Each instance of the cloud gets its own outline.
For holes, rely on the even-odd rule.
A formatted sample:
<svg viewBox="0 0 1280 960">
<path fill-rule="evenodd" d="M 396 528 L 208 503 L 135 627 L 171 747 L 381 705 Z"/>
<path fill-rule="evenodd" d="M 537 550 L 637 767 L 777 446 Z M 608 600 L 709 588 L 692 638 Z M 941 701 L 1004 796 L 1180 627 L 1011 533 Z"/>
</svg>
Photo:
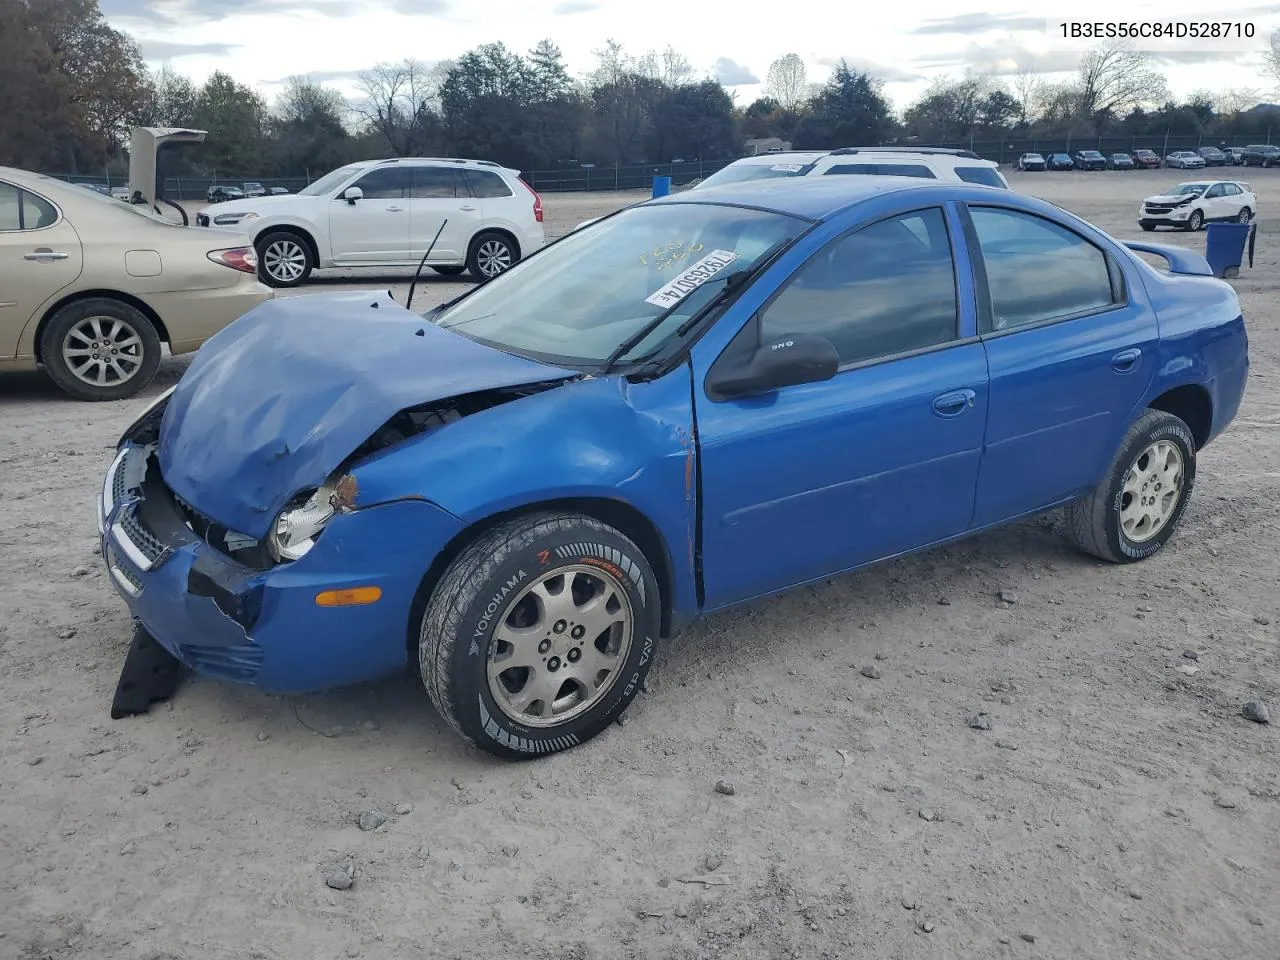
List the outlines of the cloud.
<svg viewBox="0 0 1280 960">
<path fill-rule="evenodd" d="M 1033 51 L 1012 42 L 985 44 L 969 44 L 964 49 L 917 57 L 913 62 L 927 69 L 957 69 L 968 70 L 981 75 L 1010 75 L 1024 71 L 1045 74 L 1077 71 L 1080 60 L 1080 51 L 1064 49 Z"/>
<path fill-rule="evenodd" d="M 997 30 L 1016 31 L 1043 31 L 1046 18 L 1003 14 L 979 13 L 968 13 L 946 18 L 924 20 L 923 24 L 909 32 L 919 35 L 978 34 Z"/>
<path fill-rule="evenodd" d="M 924 75 L 918 72 L 880 64 L 861 58 L 852 56 L 819 58 L 816 62 L 833 70 L 838 67 L 842 60 L 853 70 L 867 74 L 873 78 L 887 82 L 913 82 L 926 79 Z"/>
<path fill-rule="evenodd" d="M 601 4 L 592 0 L 564 0 L 556 4 L 552 9 L 553 15 L 568 15 L 593 11 L 599 8 Z"/>
<path fill-rule="evenodd" d="M 760 82 L 759 78 L 746 66 L 726 57 L 720 57 L 715 61 L 711 71 L 712 75 L 724 86 L 730 86 L 755 84 Z"/>
<path fill-rule="evenodd" d="M 390 0 L 390 8 L 396 12 L 406 15 L 434 15 L 443 14 L 453 6 L 452 0 Z M 362 4 L 352 4 L 356 9 L 362 8 Z M 256 0 L 249 0 L 249 2 L 256 2 Z"/>
<path fill-rule="evenodd" d="M 100 0 L 100 8 L 107 17 L 131 18 L 186 26 L 223 20 L 241 14 L 253 15 L 304 12 L 337 18 L 356 17 L 370 4 L 355 0 Z M 381 0 L 381 6 L 409 15 L 442 13 L 453 6 L 453 0 Z"/>
<path fill-rule="evenodd" d="M 370 67 L 364 69 L 310 71 L 299 75 L 305 80 L 318 84 L 341 81 L 354 81 Z M 280 78 L 258 81 L 265 86 L 281 86 L 289 81 L 290 77 L 280 77 Z"/>
<path fill-rule="evenodd" d="M 236 44 L 215 42 L 188 44 L 156 40 L 141 40 L 139 44 L 144 59 L 152 61 L 165 60 L 197 55 L 224 56 L 239 48 Z"/>
</svg>

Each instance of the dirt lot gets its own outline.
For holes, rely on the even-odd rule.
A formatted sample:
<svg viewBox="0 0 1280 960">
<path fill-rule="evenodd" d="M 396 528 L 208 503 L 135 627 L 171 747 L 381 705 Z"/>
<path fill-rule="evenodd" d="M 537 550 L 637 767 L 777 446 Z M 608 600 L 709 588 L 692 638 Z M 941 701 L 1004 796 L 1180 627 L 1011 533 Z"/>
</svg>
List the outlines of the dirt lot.
<svg viewBox="0 0 1280 960">
<path fill-rule="evenodd" d="M 1280 936 L 1280 716 L 1267 727 L 1240 718 L 1241 703 L 1261 697 L 1280 715 L 1277 510 L 1280 482 L 1280 238 L 1262 233 L 1257 266 L 1237 282 L 1252 335 L 1253 372 L 1244 406 L 1229 433 L 1206 450 L 1185 526 L 1158 559 L 1121 569 L 1082 558 L 1065 545 L 1054 515 L 716 617 L 670 643 L 625 725 L 566 755 L 513 766 L 461 748 L 411 677 L 320 696 L 279 698 L 199 679 L 151 716 L 113 723 L 106 713 L 132 629 L 96 557 L 94 498 L 117 436 L 148 398 L 103 407 L 65 401 L 37 375 L 0 379 L 0 631 L 0 811 L 0 958 L 200 958 L 657 958 L 1202 958 L 1275 956 Z M 1140 173 L 1026 174 L 1015 181 L 1127 238 L 1136 237 L 1135 201 L 1180 177 Z M 552 233 L 630 198 L 551 195 L 545 199 Z M 1280 210 L 1280 171 L 1249 171 L 1267 215 Z M 326 888 L 324 876 L 351 863 L 356 881 L 345 893 Z M 432 278 L 421 291 L 423 309 L 459 285 Z M 356 818 L 371 809 L 389 816 L 384 829 L 362 833 Z M 174 382 L 185 363 L 168 360 L 148 397 Z M 404 289 L 403 278 L 360 277 L 360 287 Z M 968 716 L 987 711 L 992 730 L 969 729 Z M 734 796 L 714 792 L 717 778 L 732 780 Z"/>
</svg>

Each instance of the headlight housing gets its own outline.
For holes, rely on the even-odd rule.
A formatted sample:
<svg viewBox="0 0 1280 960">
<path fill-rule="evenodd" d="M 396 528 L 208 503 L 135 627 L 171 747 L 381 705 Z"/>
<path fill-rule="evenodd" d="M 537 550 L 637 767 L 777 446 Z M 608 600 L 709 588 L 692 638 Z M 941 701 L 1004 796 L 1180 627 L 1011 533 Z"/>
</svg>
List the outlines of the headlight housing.
<svg viewBox="0 0 1280 960">
<path fill-rule="evenodd" d="M 279 562 L 289 562 L 299 559 L 308 553 L 334 515 L 349 509 L 354 482 L 348 475 L 335 474 L 317 489 L 300 494 L 278 515 L 266 539 L 269 552 Z"/>
<path fill-rule="evenodd" d="M 254 212 L 248 212 L 244 213 L 225 213 L 214 216 L 212 220 L 215 225 L 230 226 L 253 221 L 259 219 L 260 215 Z"/>
</svg>

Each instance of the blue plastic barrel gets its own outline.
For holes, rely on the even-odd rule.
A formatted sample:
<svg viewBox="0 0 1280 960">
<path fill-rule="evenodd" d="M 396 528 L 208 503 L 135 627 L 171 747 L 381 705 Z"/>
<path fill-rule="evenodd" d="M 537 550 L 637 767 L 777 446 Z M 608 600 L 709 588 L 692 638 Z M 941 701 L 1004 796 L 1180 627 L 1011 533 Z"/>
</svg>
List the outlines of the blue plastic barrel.
<svg viewBox="0 0 1280 960">
<path fill-rule="evenodd" d="M 672 185 L 672 178 L 669 176 L 655 176 L 653 180 L 652 197 L 661 197 L 670 194 Z"/>
<path fill-rule="evenodd" d="M 1207 226 L 1206 235 L 1206 258 L 1215 275 L 1220 278 L 1228 278 L 1238 276 L 1244 257 L 1247 245 L 1249 257 L 1249 266 L 1253 267 L 1254 237 L 1254 223 L 1212 223 Z"/>
</svg>

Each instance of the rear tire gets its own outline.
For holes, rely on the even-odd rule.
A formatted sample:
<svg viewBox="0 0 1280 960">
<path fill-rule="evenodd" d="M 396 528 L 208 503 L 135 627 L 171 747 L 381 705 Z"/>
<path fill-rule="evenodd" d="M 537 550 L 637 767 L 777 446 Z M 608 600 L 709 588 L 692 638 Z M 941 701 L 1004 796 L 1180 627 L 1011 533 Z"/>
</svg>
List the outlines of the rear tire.
<svg viewBox="0 0 1280 960">
<path fill-rule="evenodd" d="M 288 231 L 273 231 L 262 236 L 255 245 L 258 256 L 260 279 L 269 286 L 276 288 L 290 288 L 299 286 L 307 280 L 315 267 L 315 258 L 308 243 L 299 235 Z"/>
<path fill-rule="evenodd" d="M 467 263 L 468 270 L 477 281 L 484 282 L 504 272 L 520 260 L 519 251 L 514 242 L 503 234 L 487 231 L 479 234 L 473 239 L 468 252 Z"/>
<path fill-rule="evenodd" d="M 478 747 L 499 757 L 525 759 L 569 749 L 595 737 L 617 718 L 637 694 L 651 666 L 659 637 L 661 601 L 657 580 L 640 548 L 618 531 L 590 517 L 571 513 L 543 513 L 520 517 L 483 534 L 454 560 L 429 597 L 418 632 L 421 678 L 436 709 L 459 735 Z"/>
<path fill-rule="evenodd" d="M 161 356 L 161 340 L 151 320 L 134 306 L 107 296 L 73 302 L 59 309 L 49 320 L 40 335 L 40 354 L 47 373 L 58 387 L 73 398 L 88 401 L 112 401 L 132 397 L 149 384 L 156 375 Z"/>
<path fill-rule="evenodd" d="M 1112 563 L 1129 563 L 1148 558 L 1158 552 L 1172 536 L 1184 512 L 1194 485 L 1196 470 L 1195 439 L 1184 421 L 1163 411 L 1149 409 L 1129 429 L 1103 480 L 1089 496 L 1066 507 L 1066 535 L 1080 550 Z"/>
</svg>

